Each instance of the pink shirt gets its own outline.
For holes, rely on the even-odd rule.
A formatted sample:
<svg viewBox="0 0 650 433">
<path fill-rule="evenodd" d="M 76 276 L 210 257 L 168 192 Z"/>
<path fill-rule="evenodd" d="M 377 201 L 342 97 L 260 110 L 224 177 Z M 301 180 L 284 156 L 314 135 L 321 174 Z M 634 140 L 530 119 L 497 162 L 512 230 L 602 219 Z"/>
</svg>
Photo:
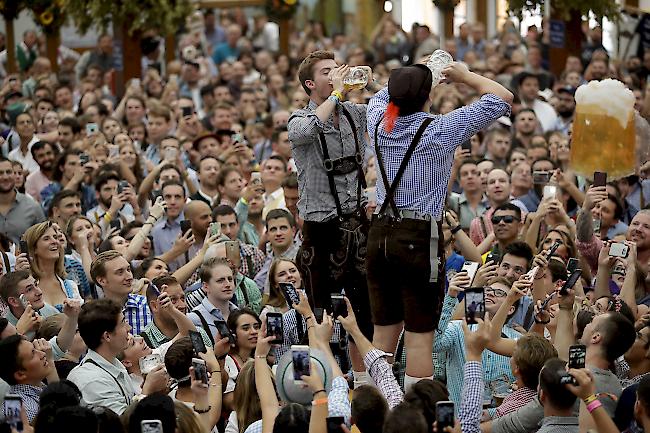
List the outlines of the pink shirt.
<svg viewBox="0 0 650 433">
<path fill-rule="evenodd" d="M 30 195 L 38 202 L 40 203 L 41 199 L 41 191 L 48 186 L 52 182 L 39 170 L 36 171 L 28 175 L 25 185 L 25 191 Z"/>
</svg>

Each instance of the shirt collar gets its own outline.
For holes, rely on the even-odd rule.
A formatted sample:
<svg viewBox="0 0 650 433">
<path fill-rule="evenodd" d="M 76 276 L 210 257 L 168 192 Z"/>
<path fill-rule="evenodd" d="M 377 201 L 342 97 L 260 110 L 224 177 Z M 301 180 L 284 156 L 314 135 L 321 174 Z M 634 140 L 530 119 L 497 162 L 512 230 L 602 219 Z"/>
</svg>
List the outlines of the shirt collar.
<svg viewBox="0 0 650 433">
<path fill-rule="evenodd" d="M 129 294 L 125 303 L 125 309 L 130 308 L 140 309 L 143 305 L 146 305 L 146 302 L 142 302 L 147 298 L 137 295 L 133 294 Z"/>
</svg>

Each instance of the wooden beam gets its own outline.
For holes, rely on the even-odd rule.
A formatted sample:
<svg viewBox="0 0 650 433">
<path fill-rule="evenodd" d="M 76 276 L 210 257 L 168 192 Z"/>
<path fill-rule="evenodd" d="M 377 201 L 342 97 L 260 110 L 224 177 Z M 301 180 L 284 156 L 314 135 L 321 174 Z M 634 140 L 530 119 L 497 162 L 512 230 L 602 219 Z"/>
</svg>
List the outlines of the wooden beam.
<svg viewBox="0 0 650 433">
<path fill-rule="evenodd" d="M 444 10 L 444 30 L 446 39 L 454 39 L 454 9 L 450 10 Z"/>
<path fill-rule="evenodd" d="M 6 21 L 6 38 L 7 60 L 7 73 L 14 73 L 18 72 L 16 57 L 16 44 L 14 30 L 14 20 L 10 19 Z"/>
<path fill-rule="evenodd" d="M 483 24 L 486 28 L 486 35 L 487 33 L 488 17 L 487 6 L 487 2 L 492 0 L 475 0 L 476 10 L 476 21 Z"/>
<path fill-rule="evenodd" d="M 54 34 L 48 34 L 46 40 L 46 48 L 47 56 L 50 61 L 52 70 L 56 73 L 59 69 L 58 64 L 58 50 L 61 41 L 60 32 L 58 28 Z"/>
</svg>

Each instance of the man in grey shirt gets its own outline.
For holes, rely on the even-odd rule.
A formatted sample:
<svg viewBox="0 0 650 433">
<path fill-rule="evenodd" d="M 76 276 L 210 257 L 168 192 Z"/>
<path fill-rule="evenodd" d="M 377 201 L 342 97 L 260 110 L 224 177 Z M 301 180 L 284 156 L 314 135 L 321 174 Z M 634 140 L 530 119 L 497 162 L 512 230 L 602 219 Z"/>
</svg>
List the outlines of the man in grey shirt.
<svg viewBox="0 0 650 433">
<path fill-rule="evenodd" d="M 14 170 L 11 161 L 0 155 L 0 232 L 5 234 L 11 241 L 17 244 L 25 231 L 30 227 L 35 224 L 45 221 L 45 216 L 42 209 L 33 199 L 26 195 L 16 191 L 15 186 Z"/>
<path fill-rule="evenodd" d="M 586 366 L 593 373 L 596 387 L 596 395 L 611 418 L 614 416 L 617 401 L 622 392 L 622 388 L 617 377 L 609 370 L 609 366 L 632 346 L 636 335 L 633 324 L 619 312 L 609 312 L 595 317 L 585 328 L 580 342 L 586 346 Z M 538 429 L 542 420 L 545 416 L 544 408 L 540 402 L 540 396 L 535 400 L 514 412 L 490 422 L 482 423 L 481 428 L 482 432 L 501 433 L 529 433 Z M 586 407 L 581 409 L 579 404 L 573 404 L 573 412 L 576 417 L 580 410 L 585 411 Z M 572 314 L 572 311 L 561 310 L 561 313 Z M 567 353 L 559 348 L 557 353 Z"/>
</svg>

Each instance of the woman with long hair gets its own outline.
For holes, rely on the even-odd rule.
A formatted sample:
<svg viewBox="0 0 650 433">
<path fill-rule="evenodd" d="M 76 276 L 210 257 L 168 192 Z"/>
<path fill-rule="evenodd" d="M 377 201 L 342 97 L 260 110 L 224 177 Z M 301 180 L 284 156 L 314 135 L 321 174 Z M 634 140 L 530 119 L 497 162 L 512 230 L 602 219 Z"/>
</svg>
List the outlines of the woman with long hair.
<svg viewBox="0 0 650 433">
<path fill-rule="evenodd" d="M 136 190 L 144 178 L 144 168 L 137 149 L 132 140 L 126 133 L 120 131 L 114 138 L 113 143 L 118 146 L 120 159 L 122 163 L 133 175 L 136 181 L 134 186 Z"/>
<path fill-rule="evenodd" d="M 63 247 L 51 220 L 31 226 L 23 236 L 27 244 L 32 274 L 39 283 L 39 287 L 42 291 L 44 301 L 61 311 L 63 310 L 63 301 L 67 298 L 81 299 L 78 287 L 74 281 L 67 279 L 64 264 L 65 256 Z"/>
<path fill-rule="evenodd" d="M 229 377 L 224 394 L 224 404 L 231 408 L 234 398 L 233 393 L 238 376 L 242 368 L 248 361 L 253 359 L 255 348 L 257 343 L 258 333 L 261 327 L 261 321 L 258 315 L 249 308 L 245 307 L 237 310 L 232 311 L 228 317 L 227 325 L 234 338 L 235 342 L 231 346 L 230 351 L 226 358 L 224 367 Z"/>
<path fill-rule="evenodd" d="M 279 286 L 280 283 L 292 283 L 295 289 L 303 289 L 302 279 L 296 263 L 292 260 L 284 258 L 278 258 L 273 261 L 269 269 L 269 286 L 270 288 L 269 297 L 260 315 L 263 320 L 268 312 L 281 313 L 285 313 L 292 308 L 287 304 L 286 300 Z"/>
<path fill-rule="evenodd" d="M 225 429 L 225 433 L 242 433 L 254 422 L 262 418 L 262 413 L 260 400 L 257 392 L 255 378 L 255 369 L 254 362 L 248 361 L 242 368 L 239 373 L 233 396 L 233 410 L 230 414 Z"/>
</svg>

